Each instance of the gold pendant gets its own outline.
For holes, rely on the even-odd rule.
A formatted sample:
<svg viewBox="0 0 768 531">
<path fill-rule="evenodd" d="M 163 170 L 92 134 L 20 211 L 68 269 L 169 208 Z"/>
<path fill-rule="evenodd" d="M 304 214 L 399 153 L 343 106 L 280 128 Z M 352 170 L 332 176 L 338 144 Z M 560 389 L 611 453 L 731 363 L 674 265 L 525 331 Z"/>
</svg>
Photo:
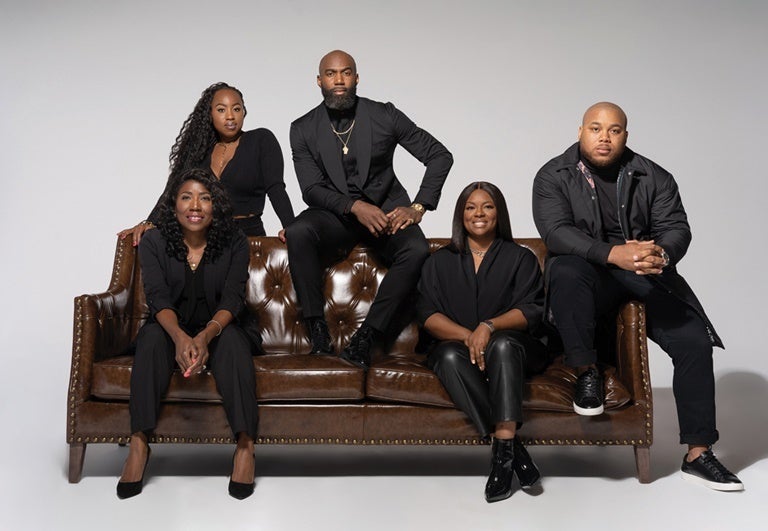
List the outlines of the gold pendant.
<svg viewBox="0 0 768 531">
<path fill-rule="evenodd" d="M 348 152 L 349 150 L 347 146 L 344 146 L 342 150 L 344 155 L 348 154 Z"/>
</svg>

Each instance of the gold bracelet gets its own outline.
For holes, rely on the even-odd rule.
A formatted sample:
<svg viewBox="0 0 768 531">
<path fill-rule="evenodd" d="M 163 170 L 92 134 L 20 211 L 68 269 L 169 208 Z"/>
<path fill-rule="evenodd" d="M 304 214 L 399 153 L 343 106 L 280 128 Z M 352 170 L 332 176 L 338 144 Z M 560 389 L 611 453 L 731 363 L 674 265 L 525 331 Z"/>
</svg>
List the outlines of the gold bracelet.
<svg viewBox="0 0 768 531">
<path fill-rule="evenodd" d="M 495 332 L 495 327 L 491 320 L 485 320 L 481 322 L 481 323 L 485 325 L 489 328 L 490 332 L 493 333 Z"/>
<path fill-rule="evenodd" d="M 212 323 L 216 324 L 219 328 L 219 330 L 215 337 L 218 337 L 221 333 L 223 329 L 222 325 L 217 321 L 212 319 L 206 324 L 206 326 L 211 323 Z"/>
</svg>

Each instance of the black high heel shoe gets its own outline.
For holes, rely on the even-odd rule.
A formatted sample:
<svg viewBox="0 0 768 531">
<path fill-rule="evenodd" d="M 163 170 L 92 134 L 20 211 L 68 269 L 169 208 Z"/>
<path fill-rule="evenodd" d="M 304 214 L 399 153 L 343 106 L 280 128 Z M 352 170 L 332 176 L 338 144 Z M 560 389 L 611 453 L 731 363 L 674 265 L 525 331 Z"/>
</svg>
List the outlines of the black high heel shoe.
<svg viewBox="0 0 768 531">
<path fill-rule="evenodd" d="M 502 500 L 508 498 L 512 495 L 512 484 L 514 476 L 513 464 L 515 457 L 515 453 L 513 447 L 513 440 L 509 439 L 494 439 L 492 450 L 492 465 L 490 474 L 485 489 L 485 495 L 486 501 L 490 503 Z"/>
<path fill-rule="evenodd" d="M 145 473 L 151 456 L 151 448 L 148 446 L 147 456 L 140 480 L 133 482 L 118 482 L 116 490 L 118 498 L 123 499 L 134 497 L 142 492 Z"/>
<path fill-rule="evenodd" d="M 539 471 L 520 439 L 516 436 L 513 441 L 514 451 L 514 470 L 518 477 L 520 485 L 523 489 L 529 489 L 536 485 L 539 481 L 541 476 Z"/>
<path fill-rule="evenodd" d="M 228 491 L 231 496 L 239 500 L 242 500 L 252 495 L 255 487 L 255 480 L 250 483 L 244 483 L 233 481 L 230 476 Z M 234 466 L 235 456 L 237 452 L 237 448 L 233 457 L 233 470 Z M 254 468 L 255 466 L 255 454 L 253 454 L 254 462 Z"/>
</svg>

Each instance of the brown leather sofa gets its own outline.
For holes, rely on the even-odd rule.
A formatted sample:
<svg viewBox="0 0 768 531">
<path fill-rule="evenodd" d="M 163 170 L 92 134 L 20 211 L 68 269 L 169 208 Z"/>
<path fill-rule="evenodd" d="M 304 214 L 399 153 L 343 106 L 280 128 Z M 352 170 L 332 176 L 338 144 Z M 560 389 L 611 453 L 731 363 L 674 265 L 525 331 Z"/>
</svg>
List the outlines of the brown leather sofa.
<svg viewBox="0 0 768 531">
<path fill-rule="evenodd" d="M 306 356 L 310 348 L 293 292 L 285 246 L 275 238 L 252 238 L 247 303 L 259 320 L 266 354 L 253 357 L 260 407 L 259 444 L 454 445 L 475 445 L 484 443 L 463 413 L 456 409 L 435 375 L 425 367 L 425 356 L 414 353 L 419 331 L 407 311 L 402 315 L 404 328 L 392 345 L 375 355 L 368 373 L 337 357 Z M 132 357 L 126 354 L 147 314 L 136 250 L 128 239 L 118 241 L 109 290 L 101 294 L 80 296 L 75 299 L 73 348 L 67 412 L 67 441 L 70 445 L 69 482 L 80 481 L 86 446 L 93 443 L 127 443 L 130 434 L 128 404 Z M 529 445 L 632 445 L 640 482 L 650 481 L 650 447 L 652 443 L 652 396 L 649 376 L 644 306 L 632 301 L 621 309 L 616 320 L 615 361 L 606 373 L 606 413 L 597 417 L 581 417 L 572 412 L 572 391 L 575 375 L 557 359 L 545 371 L 526 382 L 523 426 L 519 435 Z M 185 381 L 178 372 L 173 378 L 151 443 L 234 443 L 212 376 L 208 373 Z M 326 282 L 326 315 L 337 351 L 341 349 L 364 318 L 384 272 L 381 264 L 361 245 L 344 260 L 329 269 Z M 533 250 L 542 263 L 546 251 L 541 239 L 521 239 L 517 242 Z M 444 238 L 430 241 L 433 250 L 448 243 Z"/>
</svg>

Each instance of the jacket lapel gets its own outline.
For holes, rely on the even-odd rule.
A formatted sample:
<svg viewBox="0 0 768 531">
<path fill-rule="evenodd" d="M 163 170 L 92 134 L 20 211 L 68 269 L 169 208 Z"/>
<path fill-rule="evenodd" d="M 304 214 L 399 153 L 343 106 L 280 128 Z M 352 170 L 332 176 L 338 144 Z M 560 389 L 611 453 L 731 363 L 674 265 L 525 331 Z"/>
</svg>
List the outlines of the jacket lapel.
<svg viewBox="0 0 768 531">
<path fill-rule="evenodd" d="M 372 130 L 371 119 L 368 108 L 363 99 L 358 99 L 355 121 L 355 128 L 352 133 L 358 135 L 356 146 L 358 153 L 357 161 L 359 181 L 362 190 L 368 180 L 371 160 L 372 138 Z"/>
<path fill-rule="evenodd" d="M 330 179 L 337 189 L 346 194 L 348 194 L 345 172 L 342 166 L 341 159 L 336 141 L 336 137 L 333 132 L 331 123 L 323 104 L 321 103 L 317 110 L 316 130 L 316 134 L 318 146 L 322 160 Z"/>
</svg>

